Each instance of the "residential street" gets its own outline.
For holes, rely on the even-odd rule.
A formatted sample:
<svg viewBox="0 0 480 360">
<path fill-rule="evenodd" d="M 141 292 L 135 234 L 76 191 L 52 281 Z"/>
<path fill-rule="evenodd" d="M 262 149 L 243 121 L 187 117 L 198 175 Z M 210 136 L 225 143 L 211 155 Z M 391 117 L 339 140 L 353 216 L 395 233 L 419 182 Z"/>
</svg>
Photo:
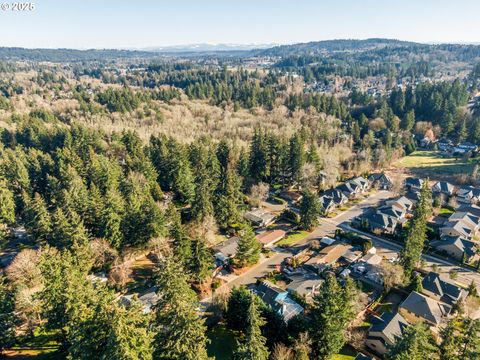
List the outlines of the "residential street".
<svg viewBox="0 0 480 360">
<path fill-rule="evenodd" d="M 352 219 L 361 214 L 363 210 L 369 207 L 375 206 L 382 201 L 392 197 L 393 193 L 386 191 L 379 191 L 376 193 L 333 218 L 322 218 L 318 227 L 309 235 L 294 245 L 293 250 L 300 248 L 310 241 L 325 236 L 334 234 L 336 228 L 340 228 L 358 233 L 371 238 L 374 245 L 377 249 L 377 253 L 387 259 L 393 258 L 397 258 L 402 247 L 385 239 L 350 227 L 349 224 Z M 286 258 L 292 255 L 292 251 L 285 249 L 276 249 L 277 252 L 271 257 L 230 281 L 225 286 L 231 287 L 255 283 L 258 279 L 266 275 L 277 267 Z M 430 267 L 435 264 L 438 266 L 438 272 L 442 274 L 448 278 L 451 271 L 454 270 L 458 272 L 457 282 L 463 285 L 469 285 L 473 279 L 480 291 L 480 274 L 469 269 L 465 269 L 447 261 L 427 255 L 423 255 L 427 266 Z"/>
</svg>

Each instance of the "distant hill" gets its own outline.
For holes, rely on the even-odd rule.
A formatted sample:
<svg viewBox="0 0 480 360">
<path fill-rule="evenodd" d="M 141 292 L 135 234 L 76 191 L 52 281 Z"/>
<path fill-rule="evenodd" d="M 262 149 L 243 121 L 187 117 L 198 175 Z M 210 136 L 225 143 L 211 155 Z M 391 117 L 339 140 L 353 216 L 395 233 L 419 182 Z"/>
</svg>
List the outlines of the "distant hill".
<svg viewBox="0 0 480 360">
<path fill-rule="evenodd" d="M 392 39 L 370 38 L 372 39 L 361 40 L 345 39 L 318 41 L 305 43 L 301 43 L 289 45 L 282 45 L 259 51 L 258 55 L 275 56 L 280 56 L 282 57 L 296 55 L 315 55 L 324 52 L 367 50 L 391 47 L 416 47 L 429 46 L 423 44 Z"/>
<path fill-rule="evenodd" d="M 113 49 L 91 49 L 87 50 L 65 49 L 31 49 L 16 47 L 0 47 L 0 60 L 16 60 L 39 61 L 64 62 L 98 61 L 100 61 L 126 58 L 130 59 L 135 58 L 145 58 L 158 56 L 158 54 L 152 52 L 144 51 L 119 50 Z"/>
</svg>

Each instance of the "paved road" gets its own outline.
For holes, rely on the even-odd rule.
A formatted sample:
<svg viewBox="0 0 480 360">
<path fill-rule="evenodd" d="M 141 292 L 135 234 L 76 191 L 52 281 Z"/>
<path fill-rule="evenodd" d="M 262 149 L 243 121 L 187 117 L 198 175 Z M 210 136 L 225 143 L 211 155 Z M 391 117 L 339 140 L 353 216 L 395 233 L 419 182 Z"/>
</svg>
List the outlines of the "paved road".
<svg viewBox="0 0 480 360">
<path fill-rule="evenodd" d="M 388 240 L 350 227 L 350 221 L 357 216 L 361 215 L 364 210 L 369 207 L 375 206 L 382 201 L 392 197 L 394 194 L 388 191 L 379 191 L 371 196 L 333 218 L 322 218 L 319 225 L 313 232 L 296 244 L 292 250 L 296 248 L 300 248 L 310 241 L 325 236 L 334 234 L 336 228 L 341 228 L 345 230 L 354 231 L 372 239 L 373 244 L 377 250 L 377 254 L 387 259 L 397 258 L 402 247 L 399 245 Z M 225 285 L 231 288 L 235 286 L 252 284 L 276 268 L 287 257 L 292 255 L 291 250 L 282 250 L 271 257 L 230 281 Z M 423 256 L 427 267 L 431 269 L 434 264 L 437 266 L 437 271 L 448 278 L 451 271 L 455 270 L 458 274 L 456 282 L 466 286 L 470 284 L 472 280 L 476 283 L 480 292 L 480 274 L 471 270 L 463 268 L 444 260 L 428 255 Z"/>
<path fill-rule="evenodd" d="M 318 239 L 324 236 L 333 235 L 338 225 L 343 222 L 348 221 L 361 214 L 364 208 L 370 207 L 376 205 L 381 201 L 389 198 L 393 196 L 392 192 L 384 191 L 380 191 L 350 208 L 344 212 L 331 219 L 322 219 L 320 225 L 311 233 L 303 239 L 296 243 L 292 250 L 300 248 L 313 239 Z M 252 284 L 272 271 L 286 258 L 292 255 L 291 250 L 281 250 L 281 252 L 277 252 L 272 257 L 250 269 L 246 272 L 236 277 L 225 285 L 231 288 L 235 286 Z"/>
</svg>

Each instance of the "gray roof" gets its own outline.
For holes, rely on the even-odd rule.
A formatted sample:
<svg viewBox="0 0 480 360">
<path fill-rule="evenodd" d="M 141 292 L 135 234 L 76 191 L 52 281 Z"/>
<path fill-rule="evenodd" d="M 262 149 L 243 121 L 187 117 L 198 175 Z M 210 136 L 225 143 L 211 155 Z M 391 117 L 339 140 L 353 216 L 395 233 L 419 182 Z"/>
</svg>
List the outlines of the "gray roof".
<svg viewBox="0 0 480 360">
<path fill-rule="evenodd" d="M 451 305 L 455 303 L 463 296 L 464 292 L 461 288 L 454 283 L 448 280 L 440 278 L 438 273 L 431 272 L 423 279 L 422 284 L 423 289 L 438 295 L 441 301 Z"/>
<path fill-rule="evenodd" d="M 380 318 L 374 318 L 373 324 L 369 330 L 370 331 L 383 333 L 385 336 L 392 344 L 395 343 L 398 338 L 402 337 L 406 329 L 409 325 L 402 315 L 398 313 L 384 312 Z"/>
<path fill-rule="evenodd" d="M 294 292 L 301 296 L 308 296 L 312 294 L 314 290 L 320 287 L 324 281 L 321 277 L 316 274 L 310 273 L 312 274 L 298 275 L 289 277 L 293 281 L 287 285 L 287 290 Z"/>
<path fill-rule="evenodd" d="M 438 181 L 440 182 L 435 183 L 432 188 L 432 191 L 437 192 L 439 192 L 445 194 L 451 194 L 453 193 L 455 188 L 454 187 L 453 185 L 447 182 L 443 181 Z"/>
<path fill-rule="evenodd" d="M 401 303 L 400 307 L 418 316 L 423 318 L 429 322 L 436 325 L 440 324 L 445 317 L 450 313 L 451 309 L 450 305 L 444 304 L 426 296 L 415 291 L 413 291 L 407 298 L 403 303 Z"/>
<path fill-rule="evenodd" d="M 423 184 L 424 180 L 419 178 L 409 177 L 408 176 L 405 180 L 405 186 L 409 187 L 420 188 Z"/>
<path fill-rule="evenodd" d="M 224 242 L 214 247 L 214 251 L 218 253 L 219 252 L 226 256 L 227 257 L 232 257 L 236 255 L 238 248 L 238 243 L 240 239 L 239 237 L 232 237 L 230 238 Z"/>
<path fill-rule="evenodd" d="M 432 242 L 431 245 L 434 247 L 442 249 L 443 248 L 453 247 L 458 248 L 460 252 L 464 252 L 469 257 L 476 255 L 476 243 L 458 236 L 443 236 L 440 240 Z"/>
</svg>

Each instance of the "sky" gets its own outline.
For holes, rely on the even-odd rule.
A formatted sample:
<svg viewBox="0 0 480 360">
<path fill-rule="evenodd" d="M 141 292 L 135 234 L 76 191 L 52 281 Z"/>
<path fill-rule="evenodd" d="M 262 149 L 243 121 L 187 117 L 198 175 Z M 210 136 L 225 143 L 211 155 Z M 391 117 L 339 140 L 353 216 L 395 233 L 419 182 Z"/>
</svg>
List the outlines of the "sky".
<svg viewBox="0 0 480 360">
<path fill-rule="evenodd" d="M 284 44 L 342 38 L 359 39 L 378 37 L 423 42 L 461 42 L 480 43 L 480 0 L 235 0 L 32 0 L 36 8 L 32 11 L 11 11 L 12 4 L 20 0 L 0 0 L 0 46 L 13 46 L 35 48 L 142 48 L 203 43 L 256 44 Z M 3 10 L 6 3 L 10 10 Z"/>
</svg>

